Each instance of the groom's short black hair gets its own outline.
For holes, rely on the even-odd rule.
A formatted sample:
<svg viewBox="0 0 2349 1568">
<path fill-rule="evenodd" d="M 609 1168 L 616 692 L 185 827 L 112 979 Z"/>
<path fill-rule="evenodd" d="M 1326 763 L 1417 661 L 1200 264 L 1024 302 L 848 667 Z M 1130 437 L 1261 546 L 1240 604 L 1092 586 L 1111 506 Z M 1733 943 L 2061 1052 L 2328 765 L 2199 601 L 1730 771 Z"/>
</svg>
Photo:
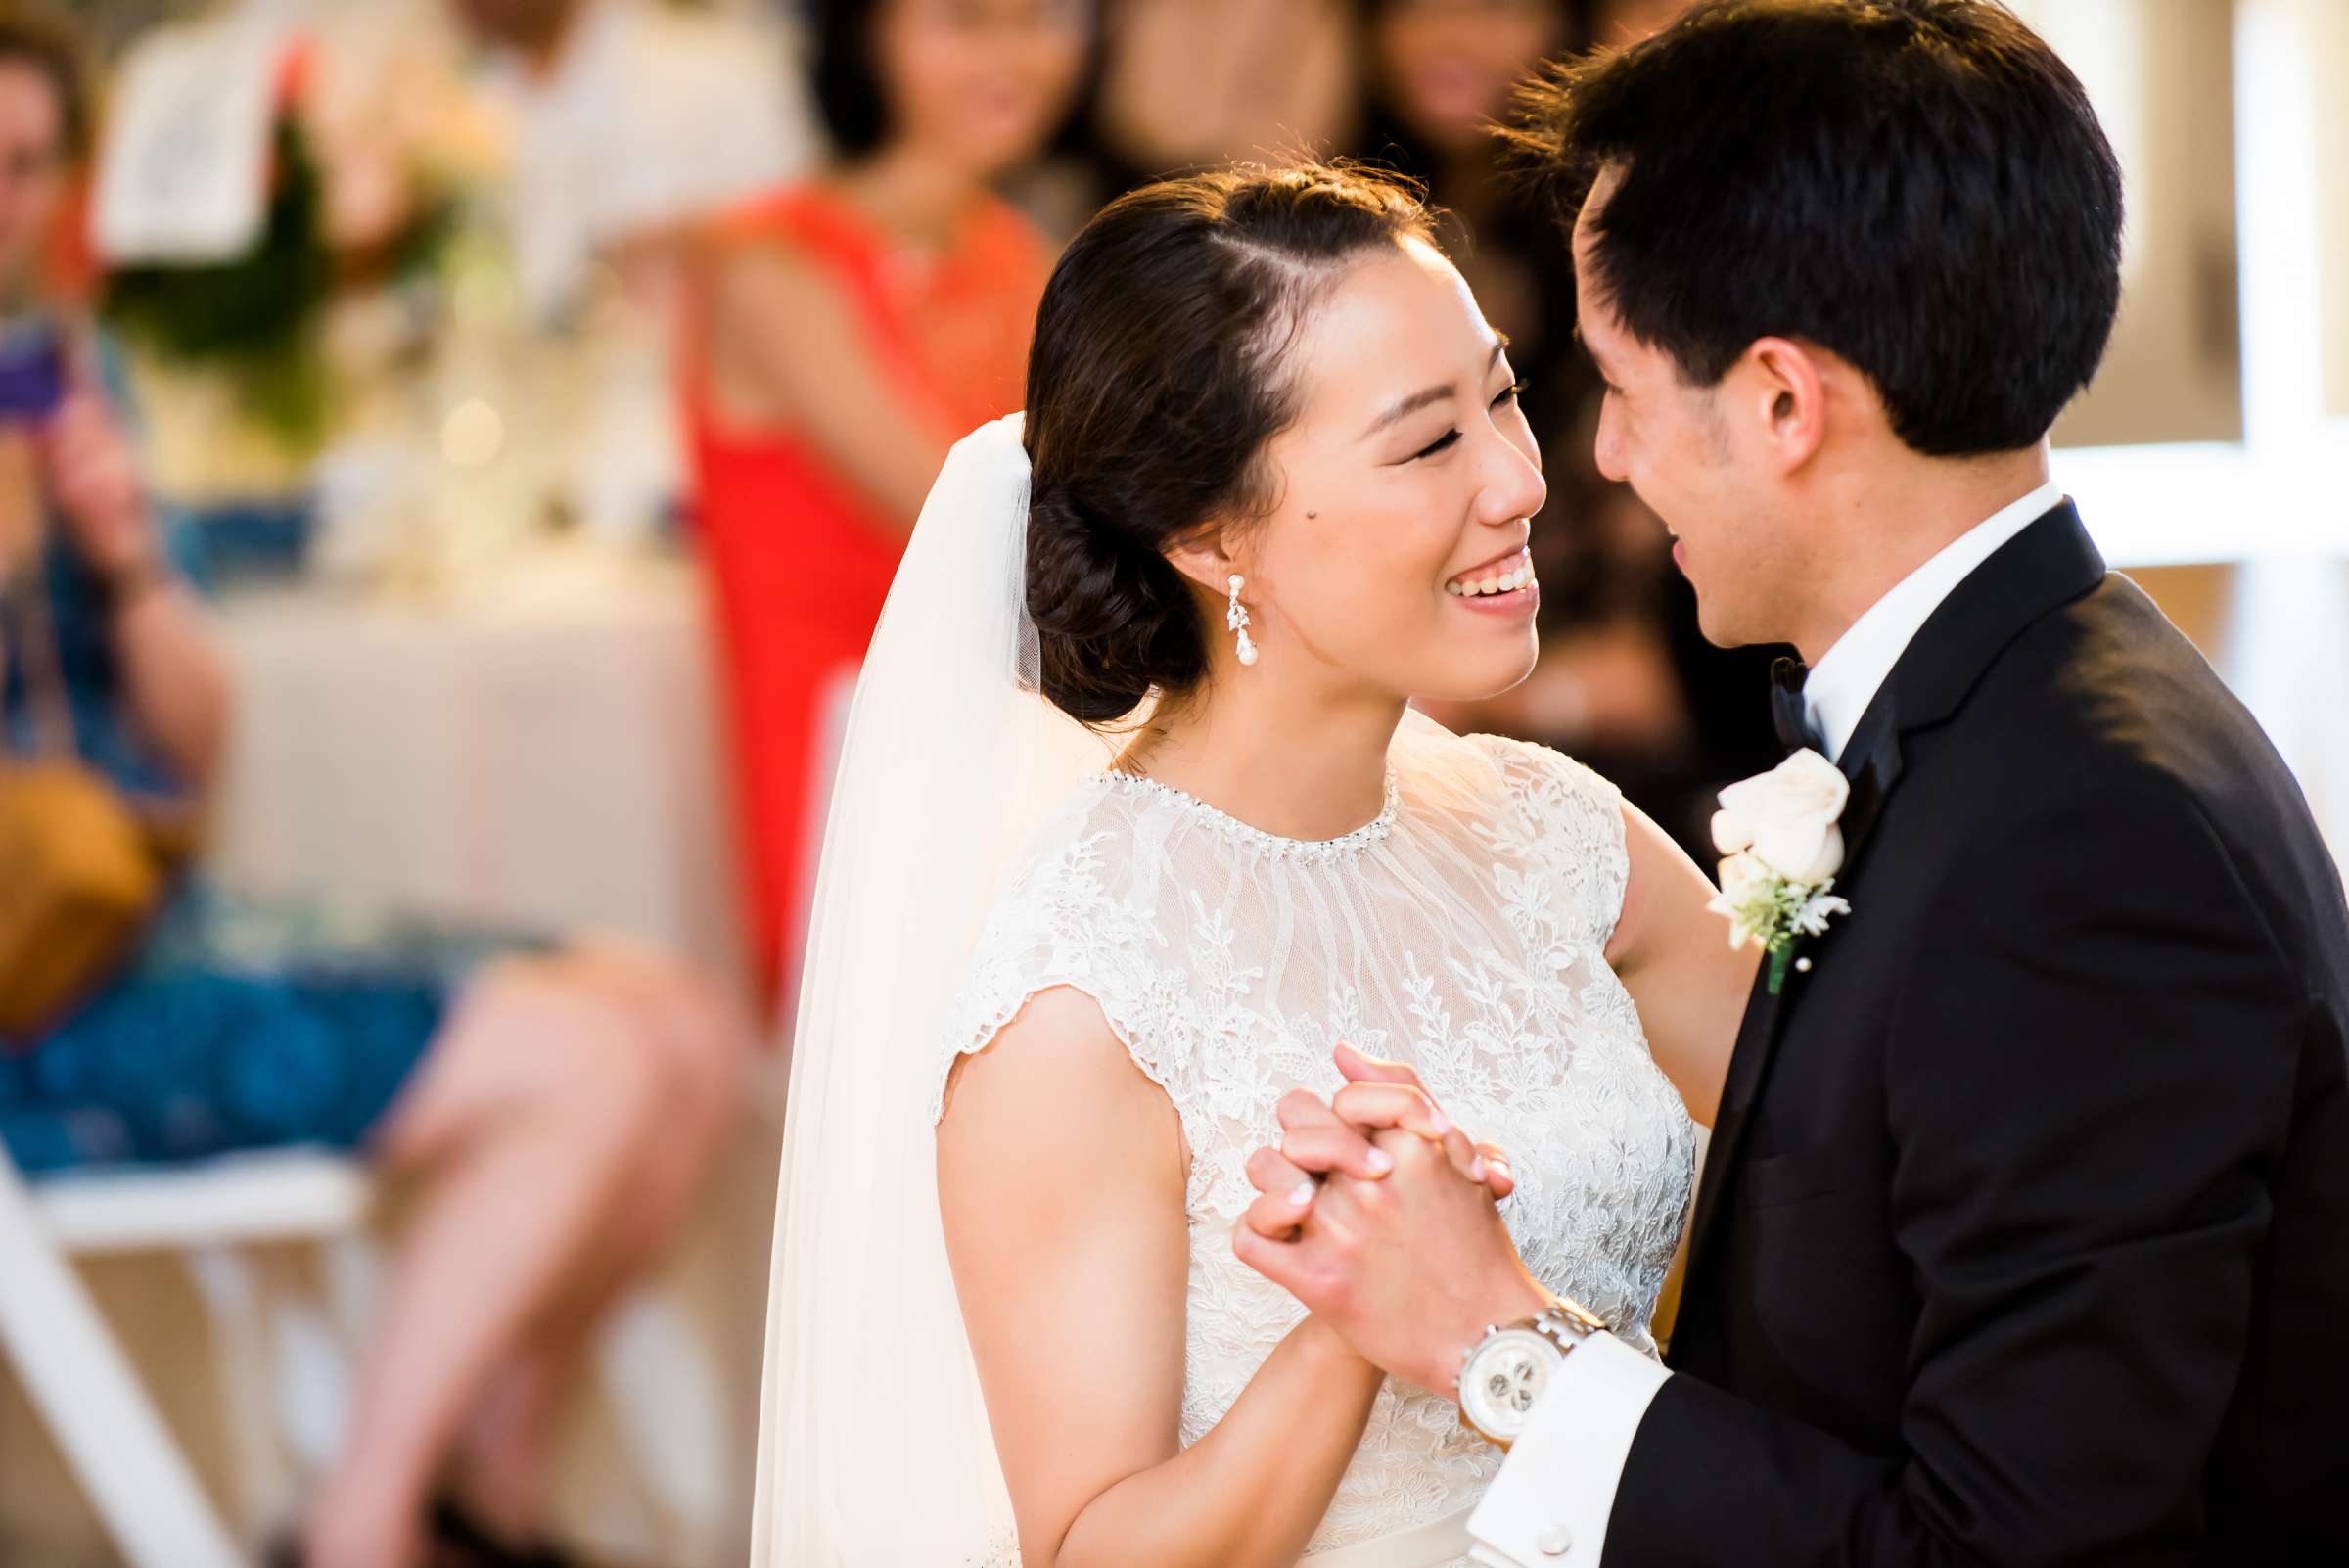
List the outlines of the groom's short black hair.
<svg viewBox="0 0 2349 1568">
<path fill-rule="evenodd" d="M 2119 165 L 2077 79 L 2043 39 L 1992 0 L 1711 0 L 1643 44 L 1554 68 L 1525 93 L 1517 139 L 1569 229 L 1601 169 L 1621 172 L 1593 225 L 1594 284 L 1630 334 L 1672 357 L 1689 384 L 1715 386 L 1757 338 L 1806 339 L 1835 352 L 1871 379 L 1902 440 L 1924 454 L 1960 457 L 2035 444 L 2098 367 L 2118 306 L 2123 197 Z"/>
</svg>

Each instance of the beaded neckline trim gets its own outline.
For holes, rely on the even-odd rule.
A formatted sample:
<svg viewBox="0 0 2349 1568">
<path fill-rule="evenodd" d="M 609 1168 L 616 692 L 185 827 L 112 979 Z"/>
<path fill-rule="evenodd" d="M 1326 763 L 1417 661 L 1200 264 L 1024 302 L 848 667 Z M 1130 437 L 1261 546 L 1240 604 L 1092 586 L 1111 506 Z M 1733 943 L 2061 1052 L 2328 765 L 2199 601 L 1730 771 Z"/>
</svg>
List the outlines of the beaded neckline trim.
<svg viewBox="0 0 2349 1568">
<path fill-rule="evenodd" d="M 1250 826 L 1191 794 L 1146 776 L 1108 770 L 1091 776 L 1103 785 L 1128 793 L 1159 796 L 1173 803 L 1196 820 L 1221 834 L 1225 839 L 1269 858 L 1318 862 L 1353 856 L 1386 840 L 1393 831 L 1401 807 L 1400 784 L 1397 772 L 1391 765 L 1386 772 L 1382 809 L 1375 820 L 1335 839 L 1313 841 L 1283 837 Z"/>
</svg>

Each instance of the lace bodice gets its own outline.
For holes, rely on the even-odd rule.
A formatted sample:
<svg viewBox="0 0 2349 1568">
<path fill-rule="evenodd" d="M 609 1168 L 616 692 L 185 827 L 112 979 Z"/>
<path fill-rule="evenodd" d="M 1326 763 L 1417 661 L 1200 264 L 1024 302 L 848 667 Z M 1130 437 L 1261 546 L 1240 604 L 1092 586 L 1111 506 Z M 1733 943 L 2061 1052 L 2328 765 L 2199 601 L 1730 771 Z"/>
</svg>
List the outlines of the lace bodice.
<svg viewBox="0 0 2349 1568">
<path fill-rule="evenodd" d="M 1326 1095 L 1341 1085 L 1329 1053 L 1337 1040 L 1415 1064 L 1432 1095 L 1466 1128 L 1510 1149 L 1519 1189 L 1503 1211 L 1529 1269 L 1546 1285 L 1590 1307 L 1634 1344 L 1652 1349 L 1648 1324 L 1689 1200 L 1694 1132 L 1679 1096 L 1652 1061 L 1631 998 L 1601 958 L 1622 905 L 1629 872 L 1619 796 L 1610 785 L 1553 751 L 1489 737 L 1459 738 L 1414 717 L 1394 744 L 1385 811 L 1346 838 L 1312 844 L 1265 835 L 1185 795 L 1133 776 L 1100 774 L 1082 785 L 1047 825 L 987 923 L 942 1061 L 941 1088 L 955 1053 L 982 1049 L 1037 991 L 1067 985 L 1093 997 L 1141 1069 L 1174 1100 L 1191 1156 L 1186 1201 L 1190 1236 L 1181 1441 L 1195 1443 L 1223 1415 L 1304 1309 L 1232 1256 L 1231 1228 L 1255 1194 L 1242 1167 L 1253 1148 L 1277 1139 L 1276 1100 L 1299 1085 Z M 1390 1381 L 1311 1549 L 1330 1549 L 1439 1519 L 1473 1504 L 1498 1464 L 1499 1453 L 1463 1432 L 1449 1401 Z"/>
</svg>

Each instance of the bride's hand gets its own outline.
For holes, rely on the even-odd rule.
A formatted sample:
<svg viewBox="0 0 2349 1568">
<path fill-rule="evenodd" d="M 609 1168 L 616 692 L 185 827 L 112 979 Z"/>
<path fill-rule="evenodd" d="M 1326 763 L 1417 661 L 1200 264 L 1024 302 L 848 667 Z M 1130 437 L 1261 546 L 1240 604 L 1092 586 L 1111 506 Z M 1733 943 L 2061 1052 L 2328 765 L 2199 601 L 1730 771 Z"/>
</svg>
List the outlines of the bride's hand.
<svg viewBox="0 0 2349 1568">
<path fill-rule="evenodd" d="M 1284 1132 L 1278 1147 L 1260 1147 L 1249 1159 L 1245 1172 L 1261 1195 L 1243 1215 L 1243 1224 L 1268 1240 L 1290 1239 L 1311 1210 L 1321 1179 L 1338 1174 L 1377 1181 L 1394 1170 L 1394 1158 L 1372 1140 L 1380 1130 L 1406 1130 L 1442 1147 L 1451 1167 L 1467 1179 L 1483 1184 L 1497 1202 L 1510 1196 L 1515 1185 L 1506 1154 L 1497 1145 L 1473 1143 L 1432 1103 L 1408 1067 L 1368 1058 L 1341 1045 L 1338 1065 L 1353 1081 L 1338 1098 L 1352 1113 L 1345 1116 L 1304 1089 L 1285 1095 L 1275 1111 Z"/>
<path fill-rule="evenodd" d="M 1496 1144 L 1474 1141 L 1449 1121 L 1409 1064 L 1371 1057 L 1341 1041 L 1332 1057 L 1348 1084 L 1332 1100 L 1332 1113 L 1365 1141 L 1389 1128 L 1410 1130 L 1441 1141 L 1455 1170 L 1468 1178 L 1488 1186 L 1497 1200 L 1508 1197 L 1515 1187 L 1507 1153 Z"/>
<path fill-rule="evenodd" d="M 1377 1144 L 1395 1163 L 1387 1176 L 1371 1181 L 1341 1173 L 1315 1191 L 1310 1205 L 1261 1216 L 1262 1202 L 1235 1232 L 1233 1246 L 1238 1260 L 1284 1288 L 1367 1362 L 1430 1391 L 1451 1396 L 1462 1356 L 1491 1326 L 1531 1316 L 1552 1302 L 1520 1263 L 1488 1189 L 1462 1179 L 1431 1139 L 1389 1130 L 1378 1134 Z M 1285 1235 L 1268 1228 L 1275 1222 L 1289 1226 Z"/>
</svg>

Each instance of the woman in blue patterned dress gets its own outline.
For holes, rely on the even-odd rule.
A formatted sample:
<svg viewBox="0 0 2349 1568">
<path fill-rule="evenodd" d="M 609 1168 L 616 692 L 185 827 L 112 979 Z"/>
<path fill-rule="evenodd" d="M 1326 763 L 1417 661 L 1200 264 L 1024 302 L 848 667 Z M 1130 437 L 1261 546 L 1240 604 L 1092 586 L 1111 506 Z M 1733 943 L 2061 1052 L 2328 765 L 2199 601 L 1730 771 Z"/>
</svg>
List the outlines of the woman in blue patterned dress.
<svg viewBox="0 0 2349 1568">
<path fill-rule="evenodd" d="M 177 891 L 142 946 L 101 992 L 22 1052 L 0 1055 L 0 1144 L 30 1175 L 102 1163 L 168 1162 L 296 1143 L 348 1150 L 418 1192 L 367 1354 L 346 1449 L 308 1513 L 300 1559 L 321 1568 L 417 1568 L 438 1529 L 525 1543 L 539 1534 L 551 1425 L 600 1316 L 682 1222 L 702 1172 L 729 1129 L 749 1035 L 701 980 L 653 957 L 548 947 L 530 952 L 435 932 L 381 933 L 357 943 L 227 902 L 191 884 Z M 0 426 L 0 438 L 30 458 L 47 538 L 0 568 L 39 578 L 84 761 L 125 789 L 201 803 L 221 760 L 231 708 L 226 672 L 198 603 L 166 562 L 131 448 L 104 392 L 84 381 L 48 417 Z M 82 139 L 82 101 L 69 47 L 39 28 L 0 20 L 0 313 L 20 324 L 42 315 L 38 266 Z M 22 756 L 33 729 L 23 617 L 0 621 L 0 743 Z M 469 1561 L 499 1560 L 478 1543 Z"/>
</svg>

